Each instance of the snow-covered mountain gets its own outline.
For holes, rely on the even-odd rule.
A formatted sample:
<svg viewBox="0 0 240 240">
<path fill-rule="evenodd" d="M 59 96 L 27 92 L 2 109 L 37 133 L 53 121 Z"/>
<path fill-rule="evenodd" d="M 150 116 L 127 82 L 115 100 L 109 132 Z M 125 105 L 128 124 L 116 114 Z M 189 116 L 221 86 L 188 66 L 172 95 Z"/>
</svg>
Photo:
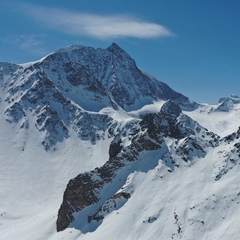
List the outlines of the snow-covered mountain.
<svg viewBox="0 0 240 240">
<path fill-rule="evenodd" d="M 94 239 L 228 239 L 238 240 L 239 236 L 240 184 L 239 180 L 240 148 L 239 136 L 240 97 L 233 95 L 220 99 L 217 105 L 199 104 L 195 103 L 165 84 L 146 74 L 137 67 L 135 62 L 124 50 L 114 43 L 106 49 L 97 49 L 75 45 L 60 49 L 36 62 L 18 65 L 7 63 L 0 63 L 0 162 L 0 239 L 6 240 L 19 239 L 27 240 Z"/>
<path fill-rule="evenodd" d="M 135 61 L 122 49 L 115 43 L 114 43 L 106 49 L 95 49 L 91 47 L 76 46 L 76 45 L 61 49 L 54 53 L 49 55 L 45 60 L 47 62 L 54 62 L 57 66 L 60 64 L 65 65 L 74 62 L 83 65 L 93 77 L 101 83 L 114 101 L 116 103 L 125 110 L 131 110 L 140 108 L 145 105 L 150 103 L 154 100 L 164 99 L 165 100 L 171 99 L 177 101 L 182 107 L 189 108 L 193 108 L 197 105 L 181 94 L 174 91 L 164 83 L 157 80 L 143 73 L 136 65 Z"/>
</svg>

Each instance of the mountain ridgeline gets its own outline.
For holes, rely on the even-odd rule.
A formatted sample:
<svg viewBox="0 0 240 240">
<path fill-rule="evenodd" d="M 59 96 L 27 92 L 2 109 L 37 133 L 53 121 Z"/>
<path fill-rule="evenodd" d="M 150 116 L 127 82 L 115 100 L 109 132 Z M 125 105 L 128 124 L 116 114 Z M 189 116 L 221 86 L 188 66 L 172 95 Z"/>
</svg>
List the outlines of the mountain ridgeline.
<svg viewBox="0 0 240 240">
<path fill-rule="evenodd" d="M 68 74 L 67 80 L 74 86 L 92 84 L 88 88 L 89 91 L 96 92 L 104 94 L 101 90 L 105 89 L 105 93 L 112 101 L 125 110 L 129 110 L 138 109 L 147 104 L 152 103 L 153 100 L 169 100 L 167 99 L 175 100 L 180 106 L 192 109 L 197 105 L 181 94 L 176 92 L 164 83 L 150 77 L 142 72 L 136 65 L 135 61 L 122 49 L 114 42 L 111 46 L 106 49 L 95 49 L 90 47 L 72 46 L 65 48 L 59 50 L 53 54 L 49 55 L 44 61 L 47 63 L 52 64 L 61 65 Z M 77 68 L 81 68 L 81 72 L 78 72 Z M 89 81 L 91 77 L 92 82 Z"/>
<path fill-rule="evenodd" d="M 89 139 L 93 142 L 102 137 L 100 131 L 105 132 L 112 119 L 107 115 L 96 115 L 97 112 L 104 108 L 109 107 L 115 109 L 131 110 L 138 109 L 157 100 L 172 100 L 184 108 L 193 109 L 197 105 L 181 94 L 176 92 L 165 84 L 142 73 L 137 67 L 134 60 L 116 44 L 114 43 L 106 49 L 96 49 L 89 47 L 75 46 L 71 46 L 61 49 L 34 63 L 20 65 L 8 64 L 7 63 L 1 64 L 1 82 L 6 92 L 6 98 L 2 100 L 8 103 L 6 106 L 5 115 L 7 121 L 18 123 L 23 127 L 29 126 L 29 121 L 27 112 L 31 112 L 35 119 L 34 124 L 38 130 L 45 133 L 42 143 L 46 150 L 53 149 L 57 142 L 61 142 L 69 136 L 69 128 L 74 129 L 78 134 L 80 138 Z"/>
</svg>

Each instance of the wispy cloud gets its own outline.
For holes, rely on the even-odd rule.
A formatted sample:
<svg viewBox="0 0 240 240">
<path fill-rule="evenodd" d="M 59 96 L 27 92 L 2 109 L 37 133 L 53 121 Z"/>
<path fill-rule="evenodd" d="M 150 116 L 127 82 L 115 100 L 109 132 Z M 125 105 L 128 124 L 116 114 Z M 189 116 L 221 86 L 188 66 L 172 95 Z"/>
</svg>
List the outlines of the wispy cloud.
<svg viewBox="0 0 240 240">
<path fill-rule="evenodd" d="M 38 7 L 34 6 L 28 6 L 24 8 L 26 13 L 39 21 L 43 23 L 47 26 L 66 33 L 77 36 L 82 35 L 88 36 L 101 39 L 130 37 L 143 39 L 152 38 L 166 37 L 175 36 L 172 32 L 162 25 L 127 15 L 104 15 L 88 14 L 84 13 L 67 11 L 63 10 L 47 8 Z"/>
<path fill-rule="evenodd" d="M 31 54 L 40 55 L 46 54 L 46 51 L 44 47 L 44 35 L 40 34 L 22 34 L 18 35 L 14 35 L 8 36 L 1 40 L 12 44 L 23 50 L 33 53 Z"/>
</svg>

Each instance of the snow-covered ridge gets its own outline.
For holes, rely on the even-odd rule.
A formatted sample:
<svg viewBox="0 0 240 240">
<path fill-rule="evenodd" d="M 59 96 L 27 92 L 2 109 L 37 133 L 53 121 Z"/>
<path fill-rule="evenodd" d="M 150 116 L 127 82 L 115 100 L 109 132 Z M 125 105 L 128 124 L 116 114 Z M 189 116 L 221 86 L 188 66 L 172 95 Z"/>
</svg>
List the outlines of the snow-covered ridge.
<svg viewBox="0 0 240 240">
<path fill-rule="evenodd" d="M 223 137 L 224 137 L 232 133 L 237 131 L 239 126 L 240 110 L 240 98 L 236 95 L 232 95 L 228 97 L 221 98 L 217 104 L 213 105 L 204 104 L 199 106 L 196 110 L 192 111 L 185 111 L 185 113 L 205 127 L 209 130 Z"/>
<path fill-rule="evenodd" d="M 91 138 L 94 143 L 99 137 L 99 127 L 96 125 L 103 125 L 97 121 L 102 121 L 102 115 L 97 115 L 101 109 L 109 108 L 126 111 L 136 110 L 140 109 L 148 104 L 161 101 L 173 100 L 183 108 L 195 108 L 197 105 L 181 94 L 176 92 L 165 84 L 142 73 L 137 67 L 134 60 L 121 48 L 114 43 L 105 49 L 86 47 L 74 45 L 63 48 L 55 52 L 36 62 L 19 65 L 2 64 L 2 77 L 5 83 L 6 92 L 4 101 L 7 103 L 4 111 L 6 120 L 10 122 L 20 123 L 21 122 L 29 122 L 28 117 L 31 111 L 36 121 L 35 125 L 38 130 L 45 133 L 42 143 L 48 150 L 55 147 L 56 144 L 69 137 L 69 127 L 80 133 L 79 137 L 88 138 L 84 130 L 80 130 L 75 126 L 83 123 L 82 118 L 91 119 L 95 119 L 93 125 L 94 129 L 87 132 L 93 134 Z M 109 123 L 105 122 L 106 126 L 100 126 L 101 131 L 106 130 Z M 137 112 L 127 113 L 129 117 Z"/>
<path fill-rule="evenodd" d="M 137 68 L 135 61 L 121 48 L 115 43 L 105 49 L 79 46 L 70 46 L 57 51 L 46 58 L 46 62 L 64 64 L 71 62 L 77 62 L 83 65 L 90 74 L 101 83 L 108 93 L 110 94 L 113 101 L 126 110 L 134 110 L 138 109 L 146 104 L 150 104 L 154 101 L 161 100 L 175 99 L 183 107 L 192 109 L 196 107 L 196 103 L 192 102 L 186 97 L 174 91 L 167 85 L 155 79 L 150 77 Z"/>
<path fill-rule="evenodd" d="M 217 111 L 223 111 L 227 112 L 233 109 L 235 104 L 240 104 L 240 97 L 238 95 L 234 94 L 233 94 L 228 97 L 220 98 L 219 101 L 219 105 L 216 110 Z"/>
<path fill-rule="evenodd" d="M 70 52 L 74 50 L 79 50 L 83 48 L 85 48 L 85 46 L 79 45 L 70 45 L 68 46 L 67 46 L 63 48 L 61 48 L 56 51 L 55 52 L 55 53 L 59 53 Z M 90 47 L 88 48 L 92 48 L 92 49 L 94 48 Z"/>
<path fill-rule="evenodd" d="M 235 104 L 240 103 L 240 96 L 237 95 L 237 94 L 233 94 L 227 97 L 224 97 L 219 99 L 219 103 L 221 103 L 227 101 L 231 101 Z"/>
</svg>

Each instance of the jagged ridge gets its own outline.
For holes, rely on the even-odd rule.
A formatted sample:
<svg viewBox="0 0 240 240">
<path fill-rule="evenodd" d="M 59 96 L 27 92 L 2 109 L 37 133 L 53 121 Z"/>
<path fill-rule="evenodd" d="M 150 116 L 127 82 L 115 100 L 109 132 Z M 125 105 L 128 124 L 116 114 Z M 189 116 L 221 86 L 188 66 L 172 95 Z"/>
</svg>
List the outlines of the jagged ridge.
<svg viewBox="0 0 240 240">
<path fill-rule="evenodd" d="M 182 114 L 179 106 L 174 101 L 169 101 L 162 106 L 161 111 L 157 114 L 147 114 L 139 122 L 129 129 L 128 139 L 131 143 L 124 147 L 124 134 L 120 132 L 111 143 L 109 151 L 110 158 L 103 166 L 88 173 L 80 174 L 69 182 L 65 191 L 62 204 L 59 210 L 57 224 L 57 231 L 62 231 L 71 224 L 85 232 L 89 228 L 92 220 L 96 220 L 96 216 L 107 200 L 110 201 L 121 188 L 126 180 L 129 174 L 140 167 L 137 162 L 141 161 L 140 155 L 145 152 L 158 151 L 158 159 L 161 159 L 169 167 L 169 171 L 173 171 L 175 167 L 180 167 L 182 159 L 187 163 L 192 161 L 193 157 L 204 157 L 206 153 L 204 149 L 210 146 L 217 145 L 218 140 L 218 136 L 207 131 L 185 115 Z M 165 142 L 168 137 L 174 139 L 176 145 L 176 149 L 170 152 Z M 200 140 L 198 135 L 210 135 L 205 141 Z M 116 183 L 119 172 L 121 172 L 121 183 Z M 88 216 L 82 214 L 83 210 L 88 208 Z M 102 221 L 103 217 L 98 216 L 98 219 Z M 178 142 L 182 140 L 180 145 Z M 186 124 L 187 120 L 190 123 Z"/>
</svg>

